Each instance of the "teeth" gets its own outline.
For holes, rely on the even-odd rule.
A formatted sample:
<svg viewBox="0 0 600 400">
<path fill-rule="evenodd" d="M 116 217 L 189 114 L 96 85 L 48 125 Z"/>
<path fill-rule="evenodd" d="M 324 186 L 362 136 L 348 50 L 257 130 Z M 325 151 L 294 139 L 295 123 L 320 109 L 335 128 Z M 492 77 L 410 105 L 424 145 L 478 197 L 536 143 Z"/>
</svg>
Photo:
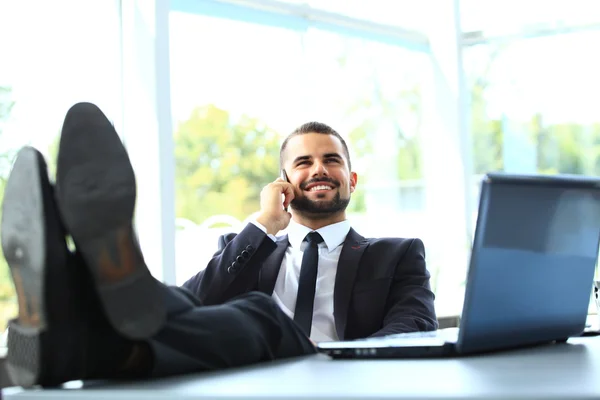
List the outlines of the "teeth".
<svg viewBox="0 0 600 400">
<path fill-rule="evenodd" d="M 325 190 L 330 190 L 331 188 L 330 186 L 324 185 L 319 185 L 311 188 L 310 191 Z"/>
</svg>

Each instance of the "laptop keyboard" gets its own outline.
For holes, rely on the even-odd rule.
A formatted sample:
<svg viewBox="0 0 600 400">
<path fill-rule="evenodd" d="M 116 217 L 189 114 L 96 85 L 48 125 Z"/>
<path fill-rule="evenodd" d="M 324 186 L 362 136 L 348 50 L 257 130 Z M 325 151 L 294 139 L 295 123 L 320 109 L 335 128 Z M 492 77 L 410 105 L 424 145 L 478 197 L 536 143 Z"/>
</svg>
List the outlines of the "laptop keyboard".
<svg viewBox="0 0 600 400">
<path fill-rule="evenodd" d="M 422 332 L 417 332 L 401 333 L 388 335 L 386 336 L 388 339 L 403 338 L 418 338 L 439 337 L 440 335 L 441 334 L 437 331 L 428 331 L 424 332 L 420 331 Z"/>
<path fill-rule="evenodd" d="M 451 342 L 455 342 L 458 337 L 458 328 L 448 328 L 444 329 L 435 331 L 415 332 L 392 334 L 380 337 L 367 338 L 362 340 L 372 341 L 381 340 L 393 340 L 416 339 L 422 339 L 433 338 Z"/>
</svg>

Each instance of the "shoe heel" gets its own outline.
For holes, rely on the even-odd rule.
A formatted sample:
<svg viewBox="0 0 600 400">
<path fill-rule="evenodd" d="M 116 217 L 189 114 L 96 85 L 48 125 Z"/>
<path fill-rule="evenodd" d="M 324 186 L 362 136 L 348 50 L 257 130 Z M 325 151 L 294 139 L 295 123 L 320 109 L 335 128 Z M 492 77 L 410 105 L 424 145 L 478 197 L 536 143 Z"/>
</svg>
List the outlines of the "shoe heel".
<svg viewBox="0 0 600 400">
<path fill-rule="evenodd" d="M 160 289 L 160 283 L 149 273 L 134 235 L 132 227 L 128 225 L 105 233 L 102 237 L 88 240 L 80 245 L 79 249 L 92 273 L 99 296 L 109 321 L 114 328 L 123 335 L 132 339 L 145 339 L 154 335 L 162 326 L 166 317 L 166 311 Z"/>
<path fill-rule="evenodd" d="M 14 321 L 9 322 L 8 337 L 8 352 L 6 362 L 6 370 L 9 376 L 11 384 L 23 387 L 30 387 L 39 383 L 41 366 L 40 363 L 41 358 L 40 349 L 40 334 L 39 329 L 30 327 L 21 326 Z"/>
<path fill-rule="evenodd" d="M 161 327 L 166 317 L 166 309 L 159 282 L 152 277 L 145 264 L 132 228 L 136 197 L 136 184 L 134 171 L 126 150 L 114 127 L 98 107 L 89 103 L 78 103 L 69 110 L 63 124 L 57 164 L 57 190 L 58 204 L 67 230 L 95 280 L 96 289 L 109 322 L 122 335 L 132 339 L 145 339 L 154 335 Z"/>
</svg>

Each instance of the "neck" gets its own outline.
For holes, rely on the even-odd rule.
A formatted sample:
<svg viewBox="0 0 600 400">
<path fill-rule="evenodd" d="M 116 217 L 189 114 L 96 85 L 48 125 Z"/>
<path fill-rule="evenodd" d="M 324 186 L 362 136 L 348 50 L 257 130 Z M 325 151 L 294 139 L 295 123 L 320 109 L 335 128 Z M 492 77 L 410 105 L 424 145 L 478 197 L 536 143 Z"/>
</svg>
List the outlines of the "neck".
<svg viewBox="0 0 600 400">
<path fill-rule="evenodd" d="M 303 214 L 301 215 L 296 212 L 292 211 L 292 218 L 295 222 L 299 224 L 307 227 L 313 230 L 316 230 L 321 228 L 327 226 L 346 220 L 346 215 L 344 211 L 331 215 L 324 216 L 317 214 L 307 215 Z"/>
</svg>

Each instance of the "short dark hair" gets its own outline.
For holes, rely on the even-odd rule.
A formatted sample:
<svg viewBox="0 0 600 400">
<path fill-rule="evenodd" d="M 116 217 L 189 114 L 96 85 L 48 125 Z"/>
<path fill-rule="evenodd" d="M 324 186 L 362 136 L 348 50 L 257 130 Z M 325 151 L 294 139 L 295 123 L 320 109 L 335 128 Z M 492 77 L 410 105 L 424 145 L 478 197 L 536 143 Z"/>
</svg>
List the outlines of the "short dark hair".
<svg viewBox="0 0 600 400">
<path fill-rule="evenodd" d="M 304 124 L 297 128 L 285 138 L 281 146 L 280 151 L 280 168 L 283 169 L 283 155 L 289 141 L 292 137 L 306 134 L 313 133 L 331 135 L 339 139 L 343 147 L 345 155 L 347 159 L 348 163 L 348 167 L 351 171 L 351 164 L 349 150 L 347 145 L 345 141 L 339 133 L 329 126 L 323 123 L 314 121 L 312 122 L 308 122 Z"/>
</svg>

